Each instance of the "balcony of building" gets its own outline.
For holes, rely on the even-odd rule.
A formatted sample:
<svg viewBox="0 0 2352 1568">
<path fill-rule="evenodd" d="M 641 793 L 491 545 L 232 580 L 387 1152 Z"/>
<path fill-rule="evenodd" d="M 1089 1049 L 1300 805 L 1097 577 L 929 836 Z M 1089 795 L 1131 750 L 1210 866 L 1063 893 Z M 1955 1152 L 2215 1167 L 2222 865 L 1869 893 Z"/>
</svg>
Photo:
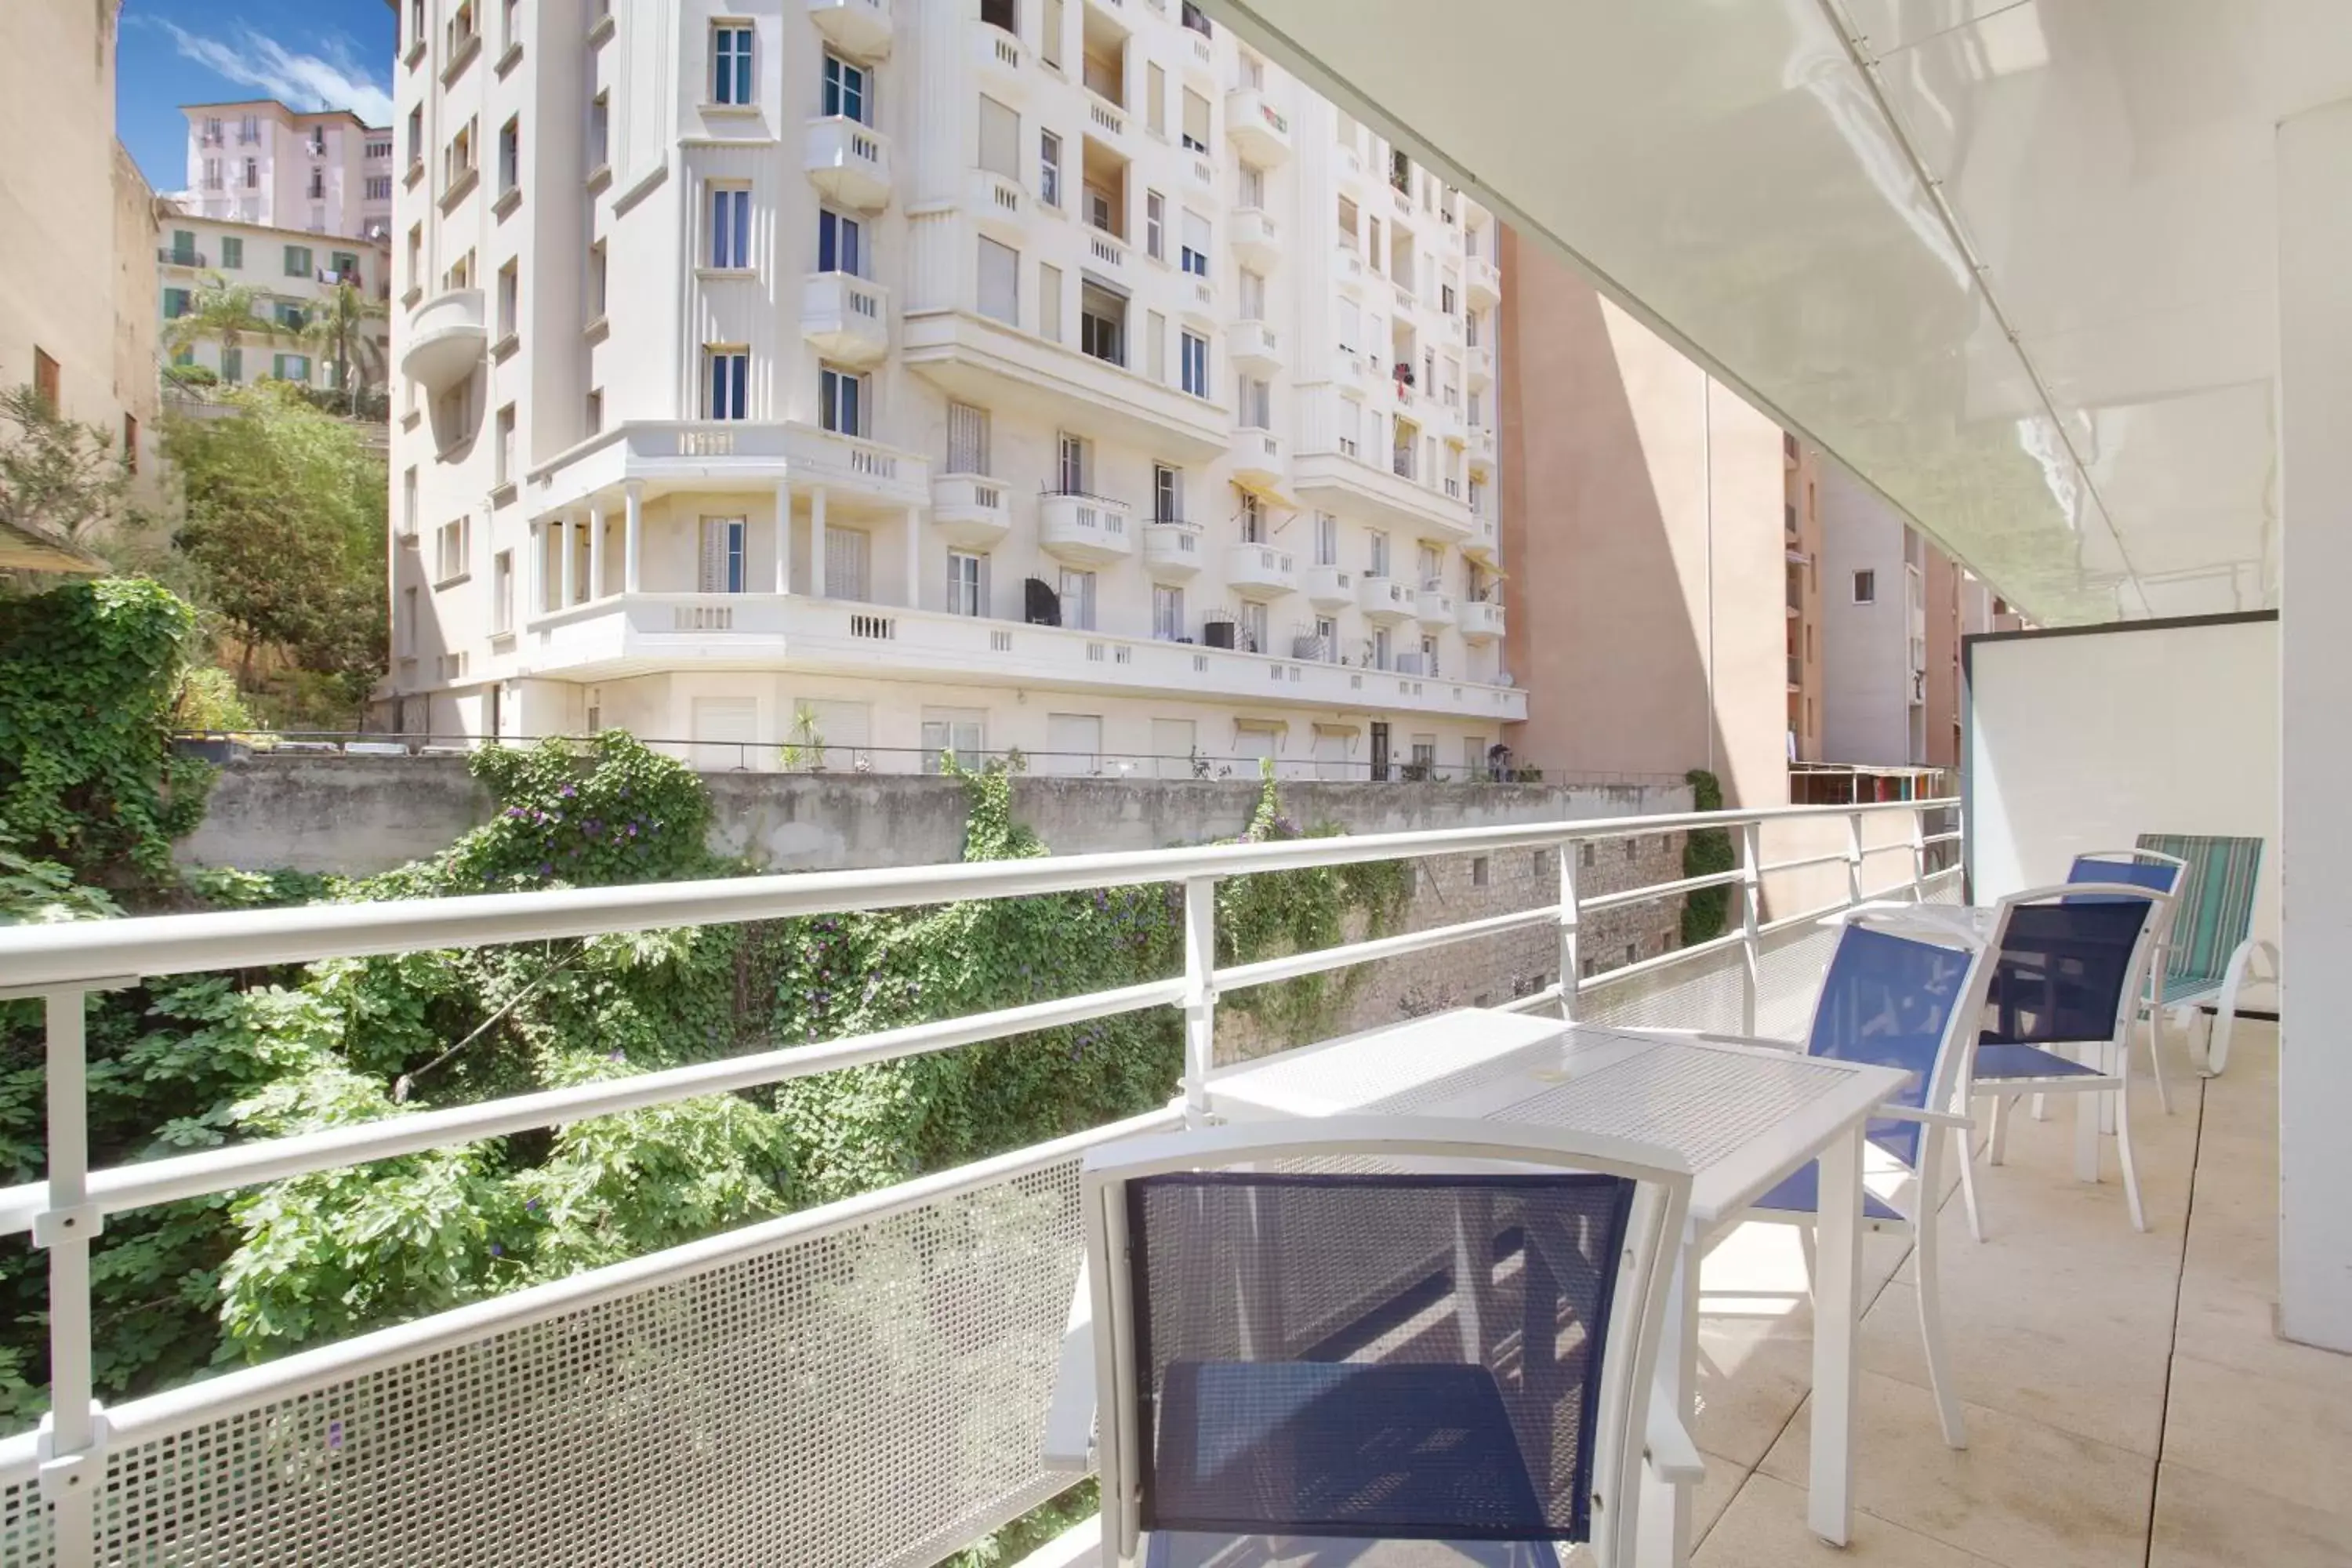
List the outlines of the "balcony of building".
<svg viewBox="0 0 2352 1568">
<path fill-rule="evenodd" d="M 1247 599 L 1270 599 L 1291 594 L 1298 585 L 1293 555 L 1270 544 L 1244 542 L 1227 546 L 1224 560 L 1227 586 Z"/>
<path fill-rule="evenodd" d="M 1425 582 L 1414 595 L 1414 617 L 1423 626 L 1434 630 L 1454 626 L 1456 617 L 1456 602 L 1454 595 L 1435 582 Z"/>
<path fill-rule="evenodd" d="M 882 286 L 847 273 L 827 272 L 809 275 L 803 285 L 803 330 L 804 337 L 819 353 L 829 359 L 860 367 L 874 365 L 887 357 L 889 350 L 887 293 Z"/>
<path fill-rule="evenodd" d="M 1203 530 L 1198 523 L 1178 519 L 1156 519 L 1141 526 L 1143 564 L 1148 574 L 1158 582 L 1179 583 L 1197 576 L 1204 564 Z"/>
<path fill-rule="evenodd" d="M 1024 68 L 1030 57 L 1018 31 L 1018 0 L 983 0 L 978 21 L 969 24 L 971 56 L 989 91 L 1008 102 L 1018 103 L 1025 100 L 1031 78 Z"/>
<path fill-rule="evenodd" d="M 1285 364 L 1280 333 L 1267 321 L 1254 319 L 1234 322 L 1228 331 L 1228 357 L 1241 368 L 1269 375 L 1279 372 Z"/>
<path fill-rule="evenodd" d="M 1286 240 L 1276 218 L 1262 207 L 1253 205 L 1235 208 L 1227 217 L 1227 238 L 1234 252 L 1244 265 L 1262 273 L 1273 272 L 1284 259 Z"/>
<path fill-rule="evenodd" d="M 484 358 L 488 341 L 484 292 L 478 289 L 456 289 L 427 298 L 410 311 L 401 357 L 401 374 L 434 394 L 444 392 L 469 375 Z"/>
<path fill-rule="evenodd" d="M 1487 309 L 1501 303 L 1499 269 L 1488 247 L 1492 243 L 1490 238 L 1478 248 L 1466 253 L 1464 259 L 1464 283 L 1465 297 L 1473 309 Z"/>
<path fill-rule="evenodd" d="M 1489 388 L 1494 382 L 1496 363 L 1494 350 L 1485 344 L 1471 342 L 1464 350 L 1464 364 L 1466 384 L 1475 389 Z"/>
<path fill-rule="evenodd" d="M 1504 605 L 1498 597 L 1465 599 L 1459 606 L 1459 626 L 1465 640 L 1475 646 L 1498 642 L 1505 637 L 1505 617 Z"/>
<path fill-rule="evenodd" d="M 1100 5 L 1084 5 L 1082 9 L 1082 85 L 1088 118 L 1086 133 L 1124 146 L 1132 119 L 1128 100 L 1128 56 L 1130 45 L 1129 34 Z"/>
<path fill-rule="evenodd" d="M 1057 559 L 1079 564 L 1098 565 L 1127 560 L 1135 555 L 1137 542 L 1132 507 L 1126 501 L 1082 492 L 1048 490 L 1037 496 L 1039 547 Z"/>
<path fill-rule="evenodd" d="M 889 138 L 873 126 L 848 115 L 835 114 L 809 120 L 803 136 L 803 165 L 812 183 L 826 198 L 859 211 L 877 212 L 888 205 L 893 185 Z"/>
<path fill-rule="evenodd" d="M 808 0 L 808 15 L 822 37 L 845 54 L 865 59 L 882 59 L 890 52 L 894 29 L 891 0 Z"/>
<path fill-rule="evenodd" d="M 1004 482 L 985 475 L 943 472 L 931 480 L 931 521 L 934 532 L 946 542 L 961 549 L 984 550 L 993 549 L 1010 534 L 1012 524 L 1011 489 Z"/>
<path fill-rule="evenodd" d="M 521 496 L 532 517 L 574 512 L 595 502 L 615 510 L 631 489 L 644 500 L 679 491 L 757 490 L 780 484 L 823 489 L 843 502 L 893 516 L 933 501 L 929 460 L 868 439 L 798 423 L 737 421 L 630 421 L 589 438 L 529 471 Z"/>
<path fill-rule="evenodd" d="M 1416 592 L 1408 584 L 1383 572 L 1360 574 L 1357 578 L 1357 605 L 1363 614 L 1376 624 L 1395 625 L 1412 619 L 1416 609 Z"/>
<path fill-rule="evenodd" d="M 1354 574 L 1335 564 L 1317 563 L 1304 567 L 1301 574 L 1304 595 L 1311 605 L 1317 609 L 1334 610 L 1358 607 L 1358 599 Z"/>
<path fill-rule="evenodd" d="M 1283 438 L 1271 430 L 1247 426 L 1234 429 L 1228 449 L 1232 476 L 1236 483 L 1259 491 L 1279 492 L 1288 478 Z"/>
<path fill-rule="evenodd" d="M 1226 100 L 1226 134 L 1239 153 L 1255 164 L 1271 168 L 1286 163 L 1292 152 L 1292 134 L 1288 118 L 1273 106 L 1263 85 L 1244 84 L 1229 91 Z"/>
</svg>

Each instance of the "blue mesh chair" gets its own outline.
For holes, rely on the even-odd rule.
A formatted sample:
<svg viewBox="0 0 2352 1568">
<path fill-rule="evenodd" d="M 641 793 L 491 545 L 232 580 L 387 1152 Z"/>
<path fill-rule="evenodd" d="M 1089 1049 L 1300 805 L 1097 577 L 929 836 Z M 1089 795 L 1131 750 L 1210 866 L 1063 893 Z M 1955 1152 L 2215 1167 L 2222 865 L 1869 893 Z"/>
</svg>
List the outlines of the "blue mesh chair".
<svg viewBox="0 0 2352 1568">
<path fill-rule="evenodd" d="M 2164 1000 L 2163 984 L 2173 915 L 2178 911 L 2188 862 L 2178 857 L 2152 850 L 2136 849 L 2084 853 L 2075 857 L 2065 879 L 2069 885 L 2094 883 L 2143 887 L 2167 897 L 2158 928 L 2154 931 L 2148 969 L 2149 982 L 2143 1009 L 2147 1020 L 2147 1045 L 2160 1106 L 2168 1116 L 2173 1110 L 2164 1073 L 2158 1036 L 2160 1006 Z"/>
<path fill-rule="evenodd" d="M 2111 1104 L 2128 1209 L 2135 1229 L 2147 1229 L 2130 1137 L 2128 1042 L 2152 954 L 2172 902 L 2149 874 L 2128 881 L 2069 883 L 2011 894 L 2000 900 L 1988 1016 L 1967 1065 L 1967 1098 L 1994 1100 L 1994 1123 L 1987 1146 L 1990 1163 L 2001 1163 L 2007 1103 L 2023 1093 L 2086 1095 L 2078 1114 L 2077 1172 L 2086 1181 L 2099 1179 L 2099 1112 Z M 1972 1233 L 1981 1241 L 1983 1227 L 1971 1162 L 1963 1162 L 1964 1184 Z"/>
<path fill-rule="evenodd" d="M 1868 1125 L 1864 1224 L 1873 1229 L 1903 1232 L 1912 1237 L 1916 1258 L 1917 1303 L 1929 1378 L 1947 1445 L 1966 1447 L 1965 1426 L 1943 1342 L 1935 1216 L 1946 1136 L 1970 1124 L 1957 1110 L 1970 1033 L 1981 1014 L 1990 974 L 1989 950 L 1936 942 L 1872 929 L 1873 910 L 1853 910 L 1829 964 L 1802 1048 L 1809 1055 L 1898 1067 L 1913 1074 L 1906 1089 Z M 1819 1215 L 1819 1165 L 1811 1163 L 1756 1200 L 1752 1218 L 1811 1226 Z"/>
<path fill-rule="evenodd" d="M 1688 1202 L 1689 1174 L 1669 1153 L 1619 1141 L 1476 1121 L 1357 1116 L 1218 1127 L 1131 1141 L 1089 1153 L 1082 1179 L 1100 1419 L 1097 1436 L 1106 1561 L 1186 1563 L 1282 1544 L 1337 1564 L 1381 1542 L 1449 1542 L 1475 1562 L 1550 1568 L 1559 1544 L 1588 1542 L 1602 1568 L 1632 1563 L 1644 1449 L 1697 1459 L 1674 1415 L 1650 1401 L 1674 1253 Z"/>
</svg>

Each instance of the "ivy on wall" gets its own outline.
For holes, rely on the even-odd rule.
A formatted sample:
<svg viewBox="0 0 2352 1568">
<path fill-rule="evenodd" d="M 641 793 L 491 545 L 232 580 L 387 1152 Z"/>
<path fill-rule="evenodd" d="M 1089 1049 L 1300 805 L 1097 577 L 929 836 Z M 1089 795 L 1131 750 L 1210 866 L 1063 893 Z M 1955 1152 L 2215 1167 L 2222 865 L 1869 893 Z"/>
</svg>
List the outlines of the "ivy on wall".
<svg viewBox="0 0 2352 1568">
<path fill-rule="evenodd" d="M 1723 933 L 1729 917 L 1733 889 L 1728 884 L 1693 890 L 1685 895 L 1680 920 L 1682 945 L 1689 946 L 1710 940 Z M 1730 831 L 1721 828 L 1691 830 L 1685 837 L 1682 862 L 1683 875 L 1692 877 L 1719 874 L 1733 869 L 1737 861 Z M 1685 775 L 1693 791 L 1693 810 L 1706 812 L 1723 809 L 1724 798 L 1720 782 L 1712 772 L 1695 768 Z"/>
</svg>

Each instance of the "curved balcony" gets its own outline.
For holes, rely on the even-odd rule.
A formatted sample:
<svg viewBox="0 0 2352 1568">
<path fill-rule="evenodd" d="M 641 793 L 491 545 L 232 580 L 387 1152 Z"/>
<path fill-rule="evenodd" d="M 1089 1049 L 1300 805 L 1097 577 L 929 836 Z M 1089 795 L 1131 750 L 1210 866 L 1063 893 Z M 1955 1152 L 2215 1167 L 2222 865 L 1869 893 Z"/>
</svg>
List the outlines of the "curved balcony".
<svg viewBox="0 0 2352 1568">
<path fill-rule="evenodd" d="M 933 479 L 931 489 L 933 531 L 950 545 L 983 549 L 992 548 L 1005 539 L 1011 529 L 1010 493 L 1004 483 L 987 476 L 970 474 L 943 474 Z"/>
<path fill-rule="evenodd" d="M 1261 273 L 1272 271 L 1282 260 L 1281 232 L 1277 221 L 1261 207 L 1236 208 L 1229 216 L 1227 227 L 1229 243 L 1243 262 Z"/>
<path fill-rule="evenodd" d="M 971 25 L 973 56 L 986 80 L 992 84 L 992 89 L 1009 89 L 1024 94 L 1028 80 L 1023 69 L 1028 56 L 1024 46 L 1015 35 L 987 22 L 972 21 Z"/>
<path fill-rule="evenodd" d="M 887 296 L 884 287 L 842 272 L 809 275 L 803 289 L 803 333 L 812 345 L 827 357 L 856 367 L 878 363 L 889 352 Z"/>
<path fill-rule="evenodd" d="M 845 53 L 869 58 L 887 58 L 892 42 L 893 22 L 887 0 L 807 0 L 811 20 L 824 37 Z"/>
<path fill-rule="evenodd" d="M 1042 549 L 1055 558 L 1079 564 L 1110 563 L 1130 558 L 1136 551 L 1130 508 L 1127 503 L 1092 495 L 1072 492 L 1045 492 L 1039 497 L 1039 542 Z"/>
<path fill-rule="evenodd" d="M 1251 426 L 1233 431 L 1229 450 L 1234 480 L 1251 488 L 1270 489 L 1279 486 L 1286 474 L 1285 450 L 1281 437 L 1270 431 Z"/>
<path fill-rule="evenodd" d="M 1279 333 L 1264 321 L 1250 320 L 1234 323 L 1228 335 L 1229 356 L 1238 366 L 1270 373 L 1277 371 L 1284 365 Z"/>
<path fill-rule="evenodd" d="M 1469 385 L 1474 388 L 1486 386 L 1493 383 L 1496 367 L 1493 348 L 1483 345 L 1469 345 L 1465 352 L 1465 372 Z"/>
<path fill-rule="evenodd" d="M 1487 644 L 1502 639 L 1506 632 L 1504 606 L 1498 600 L 1472 600 L 1460 605 L 1459 626 L 1464 637 L 1472 644 Z"/>
<path fill-rule="evenodd" d="M 1493 428 L 1474 426 L 1467 429 L 1465 445 L 1468 460 L 1473 468 L 1492 468 L 1496 459 L 1496 437 Z"/>
<path fill-rule="evenodd" d="M 1149 575 L 1162 581 L 1184 581 L 1197 575 L 1203 564 L 1202 531 L 1197 523 L 1171 520 L 1147 523 L 1142 526 L 1142 563 Z"/>
<path fill-rule="evenodd" d="M 1486 257 L 1473 255 L 1465 258 L 1464 279 L 1466 296 L 1474 306 L 1490 306 L 1500 301 L 1499 273 L 1495 262 Z"/>
<path fill-rule="evenodd" d="M 483 358 L 488 342 L 483 290 L 457 289 L 419 303 L 410 317 L 401 363 L 402 374 L 437 395 L 465 378 Z"/>
<path fill-rule="evenodd" d="M 1423 587 L 1415 595 L 1414 616 L 1423 626 L 1441 629 L 1454 625 L 1455 621 L 1455 600 L 1453 595 L 1438 587 Z"/>
<path fill-rule="evenodd" d="M 1253 598 L 1270 598 L 1291 593 L 1297 587 L 1294 558 L 1287 552 L 1264 543 L 1242 542 L 1227 547 L 1225 562 L 1228 586 L 1235 593 Z"/>
<path fill-rule="evenodd" d="M 836 114 L 809 120 L 804 142 L 804 166 L 814 186 L 829 198 L 861 210 L 876 211 L 887 206 L 892 189 L 888 139 L 868 124 Z"/>
<path fill-rule="evenodd" d="M 1024 241 L 1026 234 L 1027 195 L 1018 182 L 990 171 L 975 169 L 968 173 L 966 207 L 977 223 L 1002 234 L 1007 242 Z"/>
<path fill-rule="evenodd" d="M 1303 575 L 1303 589 L 1307 601 L 1318 609 L 1337 610 L 1356 606 L 1358 601 L 1354 574 L 1335 565 L 1318 564 L 1306 567 Z"/>
<path fill-rule="evenodd" d="M 1360 248 L 1343 238 L 1335 243 L 1335 268 L 1339 288 L 1352 298 L 1360 299 L 1366 283 L 1367 268 Z"/>
<path fill-rule="evenodd" d="M 1496 560 L 1498 552 L 1498 526 L 1494 517 L 1474 512 L 1469 536 L 1461 544 L 1462 553 L 1473 559 L 1490 563 Z"/>
<path fill-rule="evenodd" d="M 1377 623 L 1392 625 L 1412 619 L 1415 610 L 1415 595 L 1404 583 L 1389 576 L 1366 574 L 1357 578 L 1358 604 L 1363 614 Z"/>
<path fill-rule="evenodd" d="M 1251 162 L 1267 167 L 1286 162 L 1292 151 L 1292 131 L 1286 117 L 1271 104 L 1262 89 L 1244 86 L 1229 91 L 1226 101 L 1226 132 L 1230 141 Z"/>
</svg>

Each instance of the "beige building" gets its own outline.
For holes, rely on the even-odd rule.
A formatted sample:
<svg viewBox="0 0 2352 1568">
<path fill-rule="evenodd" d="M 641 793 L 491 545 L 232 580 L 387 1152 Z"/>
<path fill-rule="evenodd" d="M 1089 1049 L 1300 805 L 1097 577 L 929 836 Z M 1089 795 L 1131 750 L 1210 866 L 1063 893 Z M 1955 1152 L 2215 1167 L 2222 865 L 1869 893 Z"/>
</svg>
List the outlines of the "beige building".
<svg viewBox="0 0 2352 1568">
<path fill-rule="evenodd" d="M 65 416 L 110 432 L 138 468 L 150 468 L 155 457 L 157 268 L 152 193 L 114 135 L 117 16 L 113 4 L 16 4 L 0 8 L 0 143 L 17 153 L 0 164 L 0 386 L 34 385 Z M 88 563 L 68 551 L 54 563 L 60 569 L 86 569 Z"/>
<path fill-rule="evenodd" d="M 159 226 L 160 314 L 167 344 L 175 321 L 194 308 L 211 278 L 256 289 L 255 326 L 232 351 L 213 335 L 171 346 L 174 363 L 203 366 L 231 385 L 273 377 L 324 389 L 337 386 L 331 351 L 299 336 L 308 315 L 340 285 L 349 281 L 383 314 L 367 323 L 364 335 L 374 350 L 356 369 L 365 385 L 382 387 L 389 373 L 390 249 L 383 244 L 165 211 Z"/>
</svg>

